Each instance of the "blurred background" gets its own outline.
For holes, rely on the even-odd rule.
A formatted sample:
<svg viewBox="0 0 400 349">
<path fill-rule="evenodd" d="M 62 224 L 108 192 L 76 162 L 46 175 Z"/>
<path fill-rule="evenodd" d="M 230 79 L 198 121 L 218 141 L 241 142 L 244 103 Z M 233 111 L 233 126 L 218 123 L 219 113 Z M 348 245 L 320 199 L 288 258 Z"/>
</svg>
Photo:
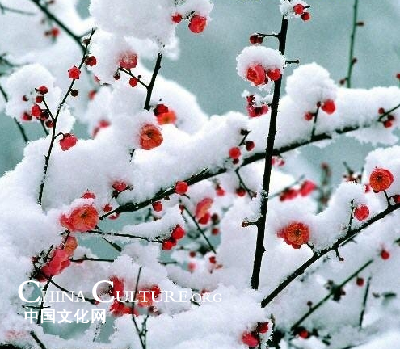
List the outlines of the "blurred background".
<svg viewBox="0 0 400 349">
<path fill-rule="evenodd" d="M 184 25 L 178 26 L 178 33 L 181 43 L 181 53 L 179 61 L 164 61 L 162 69 L 162 75 L 178 82 L 197 96 L 200 106 L 209 114 L 223 114 L 230 110 L 245 112 L 245 104 L 241 94 L 244 89 L 249 89 L 249 85 L 240 79 L 236 73 L 236 55 L 249 43 L 248 39 L 251 33 L 258 31 L 266 33 L 280 30 L 279 0 L 219 0 L 214 2 L 213 19 L 202 35 L 194 36 Z M 352 18 L 353 0 L 307 0 L 311 7 L 311 20 L 306 23 L 300 20 L 291 21 L 288 38 L 287 49 L 287 59 L 299 59 L 302 64 L 316 62 L 330 71 L 332 78 L 336 81 L 346 76 Z M 358 29 L 355 52 L 358 62 L 355 66 L 353 76 L 353 87 L 365 88 L 397 85 L 396 73 L 400 72 L 400 0 L 359 0 L 359 20 L 365 22 L 365 27 Z M 323 160 L 333 165 L 333 180 L 339 182 L 344 168 L 342 162 L 346 161 L 355 169 L 361 169 L 366 154 L 373 148 L 358 143 L 341 136 L 340 141 L 323 149 L 314 147 L 302 148 L 300 166 L 287 169 L 297 174 L 304 174 L 317 180 L 319 176 L 319 166 Z M 23 145 L 15 125 L 10 118 L 0 115 L 0 175 L 13 168 L 21 160 Z M 87 16 L 90 0 L 80 0 L 79 9 L 83 16 Z M 78 131 L 79 136 L 88 137 L 82 126 Z M 275 47 L 276 41 L 272 38 L 267 44 Z M 28 128 L 31 138 L 36 137 L 32 128 Z"/>
</svg>

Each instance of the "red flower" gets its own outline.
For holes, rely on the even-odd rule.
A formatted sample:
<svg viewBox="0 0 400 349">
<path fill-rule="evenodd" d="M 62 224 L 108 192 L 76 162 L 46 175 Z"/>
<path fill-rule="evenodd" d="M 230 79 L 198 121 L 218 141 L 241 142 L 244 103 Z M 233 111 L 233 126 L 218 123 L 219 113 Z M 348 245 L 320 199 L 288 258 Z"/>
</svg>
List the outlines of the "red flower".
<svg viewBox="0 0 400 349">
<path fill-rule="evenodd" d="M 69 76 L 69 78 L 74 79 L 79 79 L 80 77 L 81 72 L 79 68 L 75 66 L 74 66 L 68 70 Z"/>
<path fill-rule="evenodd" d="M 137 65 L 137 54 L 132 52 L 126 52 L 122 54 L 119 59 L 119 63 L 120 67 L 129 70 L 135 68 Z"/>
<path fill-rule="evenodd" d="M 136 87 L 138 82 L 138 79 L 134 77 L 133 77 L 129 79 L 129 85 L 132 87 Z"/>
<path fill-rule="evenodd" d="M 188 188 L 188 184 L 186 182 L 182 181 L 178 181 L 175 186 L 175 193 L 180 194 L 178 195 L 183 195 L 187 192 Z"/>
<path fill-rule="evenodd" d="M 250 333 L 246 332 L 242 334 L 242 342 L 250 347 L 257 347 L 259 343 L 259 339 L 252 333 Z"/>
<path fill-rule="evenodd" d="M 241 154 L 241 151 L 239 147 L 234 147 L 229 150 L 229 157 L 232 159 L 236 159 L 240 158 Z"/>
<path fill-rule="evenodd" d="M 175 239 L 171 238 L 168 239 L 163 241 L 162 244 L 162 250 L 170 250 L 175 246 L 176 246 L 177 243 Z"/>
<path fill-rule="evenodd" d="M 152 205 L 155 212 L 161 212 L 163 208 L 162 202 L 161 201 L 157 201 L 152 204 Z"/>
<path fill-rule="evenodd" d="M 84 199 L 95 199 L 95 194 L 93 192 L 87 191 L 82 195 L 83 200 Z"/>
<path fill-rule="evenodd" d="M 188 26 L 191 32 L 192 31 L 194 33 L 199 33 L 203 32 L 207 24 L 207 18 L 204 17 L 199 15 L 193 15 Z"/>
<path fill-rule="evenodd" d="M 74 252 L 78 245 L 78 242 L 76 238 L 69 235 L 65 242 L 64 246 L 64 250 L 67 254 L 71 256 Z"/>
<path fill-rule="evenodd" d="M 257 117 L 266 114 L 268 111 L 269 110 L 268 105 L 264 104 L 265 105 L 259 106 L 248 105 L 246 108 L 247 112 L 250 117 Z"/>
<path fill-rule="evenodd" d="M 49 277 L 60 274 L 64 269 L 70 265 L 70 260 L 69 262 L 70 255 L 63 249 L 58 248 L 54 251 L 51 259 L 47 264 L 43 266 L 41 270 L 44 275 L 48 277 Z"/>
<path fill-rule="evenodd" d="M 173 230 L 171 234 L 171 236 L 174 240 L 178 240 L 183 238 L 185 235 L 185 230 L 179 225 L 177 225 Z"/>
<path fill-rule="evenodd" d="M 157 299 L 161 292 L 160 288 L 156 285 L 154 285 L 150 288 L 146 288 L 140 289 L 136 297 L 136 301 L 138 306 L 141 307 L 148 307 L 153 305 L 153 298 Z"/>
<path fill-rule="evenodd" d="M 301 196 L 307 196 L 311 194 L 316 188 L 316 184 L 314 182 L 307 180 L 306 181 L 305 180 L 301 186 L 300 191 Z"/>
<path fill-rule="evenodd" d="M 388 170 L 380 168 L 375 168 L 371 174 L 369 179 L 369 183 L 373 190 L 376 192 L 384 191 L 388 189 L 394 181 L 394 177 L 392 173 Z"/>
<path fill-rule="evenodd" d="M 207 197 L 200 201 L 196 206 L 196 218 L 199 219 L 203 218 L 206 214 L 212 205 L 213 204 L 213 200 L 212 199 Z"/>
<path fill-rule="evenodd" d="M 85 59 L 85 64 L 89 66 L 93 66 L 97 64 L 97 61 L 95 56 L 90 56 Z"/>
<path fill-rule="evenodd" d="M 169 111 L 161 114 L 157 116 L 158 124 L 162 125 L 163 124 L 175 124 L 176 120 L 176 115 L 174 111 L 172 110 Z"/>
<path fill-rule="evenodd" d="M 126 183 L 122 181 L 116 181 L 112 184 L 112 188 L 117 191 L 120 192 L 125 191 L 128 187 Z"/>
<path fill-rule="evenodd" d="M 181 22 L 183 17 L 182 16 L 181 14 L 177 13 L 175 13 L 175 14 L 171 16 L 171 18 L 172 22 L 176 23 L 180 23 Z"/>
<path fill-rule="evenodd" d="M 267 70 L 267 77 L 271 79 L 272 81 L 276 81 L 280 79 L 281 75 L 280 69 L 270 69 L 272 70 Z"/>
<path fill-rule="evenodd" d="M 163 137 L 161 132 L 159 128 L 156 126 L 152 124 L 146 124 L 141 128 L 140 135 L 140 144 L 142 149 L 149 150 L 157 147 L 160 146 L 163 141 Z"/>
<path fill-rule="evenodd" d="M 265 83 L 266 75 L 264 68 L 261 64 L 257 64 L 259 65 L 254 65 L 247 68 L 246 77 L 250 82 L 254 83 L 255 87 Z"/>
<path fill-rule="evenodd" d="M 269 323 L 267 322 L 261 322 L 263 323 L 258 323 L 257 328 L 257 332 L 263 334 L 267 333 L 269 328 Z"/>
<path fill-rule="evenodd" d="M 69 133 L 65 133 L 63 136 L 63 137 L 59 142 L 62 150 L 65 151 L 76 145 L 76 144 L 78 140 L 74 135 Z"/>
<path fill-rule="evenodd" d="M 44 95 L 48 93 L 48 88 L 45 86 L 41 86 L 37 89 L 38 93 L 41 93 L 39 94 Z"/>
<path fill-rule="evenodd" d="M 302 15 L 304 12 L 305 7 L 301 4 L 296 4 L 298 5 L 293 6 L 293 10 L 296 15 Z"/>
<path fill-rule="evenodd" d="M 369 214 L 369 209 L 367 205 L 359 205 L 354 211 L 354 217 L 359 221 L 363 221 L 368 218 Z"/>
<path fill-rule="evenodd" d="M 31 111 L 32 116 L 39 117 L 41 116 L 41 109 L 39 105 L 36 104 L 32 106 Z"/>
<path fill-rule="evenodd" d="M 310 20 L 311 17 L 309 12 L 305 12 L 301 15 L 301 19 L 304 21 L 306 21 Z"/>
<path fill-rule="evenodd" d="M 96 209 L 93 205 L 88 205 L 86 204 L 76 208 L 68 215 L 61 215 L 60 222 L 62 226 L 71 231 L 84 232 L 95 228 L 98 223 L 99 219 L 98 213 Z"/>
<path fill-rule="evenodd" d="M 100 129 L 109 127 L 110 125 L 109 121 L 105 120 L 100 120 L 98 126 L 95 127 L 93 131 L 93 138 L 96 137 L 96 136 L 100 130 Z"/>
<path fill-rule="evenodd" d="M 246 141 L 245 146 L 246 146 L 246 150 L 248 151 L 252 151 L 255 147 L 255 145 L 254 141 Z"/>
<path fill-rule="evenodd" d="M 299 222 L 291 222 L 290 224 L 278 231 L 277 235 L 279 238 L 283 238 L 286 243 L 296 249 L 300 249 L 302 244 L 308 243 L 310 233 L 309 228 L 306 224 Z"/>
<path fill-rule="evenodd" d="M 334 100 L 330 99 L 326 99 L 328 100 L 325 100 L 321 107 L 321 108 L 325 113 L 329 114 L 329 115 L 334 113 L 336 109 L 335 103 Z"/>
</svg>

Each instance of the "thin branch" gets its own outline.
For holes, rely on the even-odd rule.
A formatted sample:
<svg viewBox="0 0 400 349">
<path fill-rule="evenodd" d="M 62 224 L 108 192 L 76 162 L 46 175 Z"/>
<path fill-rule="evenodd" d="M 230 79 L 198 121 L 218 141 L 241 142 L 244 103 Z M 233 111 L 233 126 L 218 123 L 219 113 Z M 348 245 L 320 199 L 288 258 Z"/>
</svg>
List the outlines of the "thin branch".
<svg viewBox="0 0 400 349">
<path fill-rule="evenodd" d="M 214 252 L 215 254 L 217 253 L 215 249 L 205 234 L 203 230 L 198 223 L 195 218 L 186 207 L 187 206 L 184 206 L 184 210 L 188 215 L 196 226 L 197 229 L 206 242 L 210 250 Z"/>
<path fill-rule="evenodd" d="M 150 110 L 150 102 L 155 83 L 155 81 L 159 72 L 159 71 L 161 68 L 162 57 L 163 57 L 161 53 L 158 53 L 157 59 L 155 65 L 152 77 L 150 82 L 147 88 L 147 92 L 144 109 L 149 110 Z"/>
<path fill-rule="evenodd" d="M 24 128 L 21 124 L 17 119 L 13 118 L 14 121 L 16 125 L 17 126 L 25 144 L 29 141 L 28 137 L 27 136 Z M 1 85 L 0 86 L 0 93 L 3 97 L 6 102 L 8 102 L 8 97 L 5 91 Z"/>
<path fill-rule="evenodd" d="M 335 294 L 336 290 L 341 288 L 357 276 L 365 269 L 374 262 L 372 261 L 374 260 L 370 260 L 365 263 L 358 269 L 341 283 L 335 286 L 328 295 L 321 300 L 316 304 L 310 307 L 310 308 L 306 314 L 305 314 L 297 321 L 292 325 L 291 330 L 293 331 L 302 324 L 304 320 L 305 320 L 311 315 L 325 303 Z"/>
<path fill-rule="evenodd" d="M 353 239 L 356 235 L 376 222 L 384 218 L 399 209 L 400 209 L 400 204 L 396 204 L 388 207 L 383 211 L 376 215 L 366 222 L 361 225 L 357 228 L 348 231 L 344 236 L 340 238 L 332 245 L 318 252 L 315 252 L 311 258 L 310 258 L 294 271 L 283 280 L 267 297 L 265 297 L 261 303 L 261 307 L 265 307 L 274 300 L 276 296 L 277 296 L 298 277 L 302 275 L 307 269 L 317 261 L 328 253 L 336 250 L 341 246 L 347 243 Z"/>
<path fill-rule="evenodd" d="M 35 341 L 39 346 L 42 349 L 46 349 L 46 347 L 41 341 L 35 333 L 34 331 L 30 331 L 30 334 Z"/>
<path fill-rule="evenodd" d="M 335 135 L 349 133 L 361 129 L 371 127 L 373 124 L 366 124 L 362 126 L 349 126 L 341 128 L 338 128 L 330 132 L 327 132 L 315 135 L 311 140 L 311 138 L 287 144 L 273 150 L 271 155 L 277 156 L 282 154 L 316 142 L 332 139 Z M 132 202 L 128 202 L 105 214 L 100 219 L 102 220 L 115 213 L 131 212 L 135 212 L 151 204 L 155 201 L 162 200 L 162 199 L 175 193 L 174 185 L 169 187 L 160 189 L 152 198 L 136 203 Z M 225 168 L 216 168 L 212 169 L 205 169 L 198 173 L 184 180 L 189 186 L 224 173 L 229 170 Z M 255 153 L 243 160 L 242 167 L 261 160 L 264 160 L 266 152 Z M 388 115 L 395 110 L 400 109 L 400 104 L 387 111 L 384 115 Z"/>
<path fill-rule="evenodd" d="M 35 14 L 34 13 L 26 11 L 24 11 L 17 9 L 9 7 L 5 5 L 3 5 L 0 1 L 0 11 L 4 16 L 5 12 L 9 12 L 18 14 L 31 16 Z"/>
<path fill-rule="evenodd" d="M 72 80 L 62 100 L 58 106 L 57 109 L 56 115 L 54 116 L 46 104 L 45 104 L 51 118 L 53 122 L 52 133 L 50 144 L 46 156 L 45 154 L 45 159 L 43 171 L 43 176 L 39 188 L 38 203 L 41 204 L 45 185 L 45 182 L 48 170 L 50 160 L 54 146 L 55 141 L 58 135 L 56 133 L 56 129 L 59 115 L 66 101 L 72 90 L 75 83 L 76 79 L 72 79 Z M 86 56 L 90 42 L 91 38 L 96 30 L 92 29 L 89 40 L 87 40 L 85 44 L 81 61 L 77 69 L 81 69 L 85 61 Z M 39 0 L 30 0 L 36 3 Z"/>
<path fill-rule="evenodd" d="M 352 30 L 350 44 L 349 58 L 348 67 L 347 77 L 346 78 L 347 88 L 351 88 L 352 84 L 352 75 L 354 63 L 354 51 L 356 35 L 357 25 L 357 20 L 358 4 L 359 0 L 354 0 L 353 11 L 353 15 Z"/>
<path fill-rule="evenodd" d="M 272 160 L 277 128 L 277 118 L 281 92 L 282 76 L 279 80 L 275 81 L 274 91 L 271 108 L 272 110 L 271 117 L 267 139 L 266 151 L 264 156 L 265 164 L 264 162 L 263 183 L 261 197 L 260 216 L 257 222 L 258 231 L 255 251 L 255 255 L 252 275 L 251 278 L 251 287 L 254 289 L 258 289 L 259 285 L 259 276 L 263 257 L 265 249 L 264 246 L 264 238 L 266 221 L 268 210 L 268 197 L 269 193 L 272 168 Z M 278 34 L 279 46 L 279 51 L 283 56 L 285 52 L 286 40 L 288 28 L 288 19 L 284 17 L 282 19 L 280 33 Z"/>
<path fill-rule="evenodd" d="M 135 308 L 135 301 L 137 296 L 138 290 L 138 286 L 142 269 L 140 266 L 137 277 L 136 282 L 135 290 L 133 299 L 134 299 L 133 305 L 132 308 L 132 320 L 134 325 L 141 344 L 142 349 L 146 349 L 146 345 L 145 342 L 142 337 L 142 331 L 140 330 L 136 321 L 134 312 Z"/>
<path fill-rule="evenodd" d="M 366 307 L 369 294 L 370 285 L 371 281 L 371 276 L 369 276 L 367 281 L 364 295 L 363 299 L 362 308 L 360 315 L 359 325 L 360 329 L 362 328 L 362 324 L 363 324 Z"/>
<path fill-rule="evenodd" d="M 137 81 L 138 82 L 147 89 L 149 88 L 148 85 L 147 85 L 142 81 L 140 76 L 136 76 L 131 72 L 132 71 L 124 68 L 119 68 L 119 70 L 123 72 L 132 78 L 136 79 Z"/>
<path fill-rule="evenodd" d="M 98 234 L 102 235 L 120 237 L 134 239 L 138 239 L 143 240 L 148 242 L 161 243 L 162 241 L 156 239 L 152 239 L 144 237 L 123 233 L 109 232 L 111 233 L 101 231 L 99 230 L 90 230 L 85 233 L 92 234 Z"/>
<path fill-rule="evenodd" d="M 78 44 L 82 51 L 83 52 L 87 51 L 86 50 L 85 44 L 84 46 L 81 41 L 81 37 L 73 33 L 70 28 L 69 28 L 57 17 L 49 10 L 47 6 L 41 4 L 39 0 L 31 0 L 31 2 L 35 4 L 40 10 L 43 13 L 51 20 L 57 24 L 62 30 Z"/>
</svg>

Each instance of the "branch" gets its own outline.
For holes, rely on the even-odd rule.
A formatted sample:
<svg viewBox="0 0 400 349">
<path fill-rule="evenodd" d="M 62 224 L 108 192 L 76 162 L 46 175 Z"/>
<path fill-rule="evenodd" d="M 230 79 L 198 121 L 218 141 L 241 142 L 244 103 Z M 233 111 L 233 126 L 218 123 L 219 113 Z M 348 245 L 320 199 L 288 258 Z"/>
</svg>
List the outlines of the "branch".
<svg viewBox="0 0 400 349">
<path fill-rule="evenodd" d="M 59 19 L 49 10 L 47 6 L 41 4 L 39 0 L 31 0 L 31 2 L 37 6 L 40 10 L 43 13 L 51 20 L 55 22 L 62 30 L 78 44 L 82 51 L 83 52 L 85 52 L 86 48 L 82 43 L 81 41 L 81 37 L 75 34 Z"/>
<path fill-rule="evenodd" d="M 199 225 L 195 218 L 190 212 L 187 208 L 188 207 L 184 206 L 184 210 L 195 224 L 197 229 L 206 242 L 210 250 L 214 252 L 213 253 L 217 254 L 216 250 L 215 249 L 205 234 L 203 230 Z"/>
<path fill-rule="evenodd" d="M 42 349 L 46 349 L 45 345 L 43 344 L 37 336 L 34 331 L 30 331 L 30 334 L 35 341 L 39 346 Z"/>
<path fill-rule="evenodd" d="M 5 5 L 3 5 L 0 1 L 0 10 L 1 14 L 5 15 L 5 12 L 9 12 L 18 14 L 31 16 L 35 14 L 34 13 L 26 11 L 24 11 L 17 9 L 9 7 Z"/>
<path fill-rule="evenodd" d="M 59 105 L 58 105 L 55 117 L 49 109 L 45 101 L 44 102 L 46 107 L 53 122 L 52 135 L 49 147 L 47 153 L 45 156 L 45 161 L 43 171 L 43 176 L 39 187 L 38 204 L 41 204 L 44 190 L 45 182 L 48 170 L 49 163 L 56 138 L 57 138 L 58 134 L 56 134 L 56 129 L 58 120 L 61 110 L 65 103 L 72 90 L 75 83 L 76 79 L 72 79 L 68 89 Z M 86 56 L 91 39 L 95 31 L 96 30 L 92 29 L 89 40 L 87 40 L 85 44 L 81 61 L 77 69 L 81 69 L 85 61 Z M 38 0 L 31 0 L 34 2 L 38 2 Z"/>
<path fill-rule="evenodd" d="M 268 199 L 272 169 L 272 160 L 277 128 L 277 118 L 281 92 L 282 77 L 275 82 L 274 91 L 271 108 L 272 109 L 268 135 L 267 138 L 267 144 L 264 156 L 265 163 L 264 164 L 263 183 L 261 199 L 260 216 L 257 222 L 258 233 L 257 237 L 253 270 L 251 278 L 251 287 L 254 289 L 258 289 L 259 285 L 259 277 L 263 256 L 265 250 L 264 245 L 264 239 L 266 220 L 268 209 Z M 286 40 L 288 28 L 288 20 L 283 16 L 281 24 L 281 29 L 278 35 L 279 45 L 279 51 L 283 56 L 285 52 Z"/>
<path fill-rule="evenodd" d="M 291 328 L 292 331 L 296 330 L 297 327 L 305 320 L 325 303 L 335 294 L 336 290 L 341 288 L 353 279 L 358 275 L 365 269 L 374 262 L 372 261 L 374 260 L 370 260 L 365 263 L 358 269 L 341 283 L 332 288 L 331 292 L 314 306 L 310 307 L 309 311 L 305 314 L 297 321 L 295 323 Z"/>
<path fill-rule="evenodd" d="M 287 144 L 273 150 L 271 155 L 277 156 L 282 154 L 316 142 L 332 139 L 336 134 L 346 134 L 361 129 L 371 127 L 373 124 L 366 124 L 362 126 L 348 126 L 336 129 L 330 132 L 326 132 L 318 134 L 311 138 L 298 141 Z M 101 221 L 107 217 L 115 213 L 131 212 L 135 212 L 151 204 L 175 193 L 174 184 L 172 186 L 165 188 L 161 188 L 153 197 L 138 203 L 128 202 L 107 213 L 100 217 Z M 225 173 L 230 169 L 222 168 L 207 168 L 199 172 L 184 180 L 189 186 L 200 182 L 204 180 L 209 179 L 221 174 Z M 242 167 L 264 159 L 266 152 L 255 153 L 243 160 Z M 382 115 L 388 115 L 396 109 L 400 108 L 400 104 L 397 105 Z"/>
<path fill-rule="evenodd" d="M 359 325 L 360 329 L 362 328 L 366 307 L 367 302 L 368 298 L 370 285 L 371 281 L 371 276 L 370 276 L 367 281 L 364 295 L 363 300 L 362 309 L 360 315 Z"/>
<path fill-rule="evenodd" d="M 348 66 L 348 71 L 346 79 L 347 87 L 347 88 L 351 88 L 352 78 L 353 67 L 355 63 L 354 60 L 354 50 L 356 34 L 357 26 L 357 21 L 358 1 L 360 0 L 354 0 L 353 11 L 353 16 L 352 31 L 350 43 L 349 61 Z"/>
<path fill-rule="evenodd" d="M 160 69 L 161 69 L 162 54 L 158 52 L 158 56 L 155 65 L 152 77 L 150 82 L 148 86 L 147 87 L 147 92 L 144 109 L 149 110 L 150 110 L 150 102 L 156 79 Z"/>
<path fill-rule="evenodd" d="M 29 141 L 28 137 L 27 136 L 24 128 L 21 124 L 17 119 L 13 118 L 14 121 L 16 125 L 17 126 L 25 144 Z M 8 102 L 8 97 L 5 91 L 1 85 L 0 86 L 0 93 L 3 97 L 6 102 Z"/>
<path fill-rule="evenodd" d="M 352 240 L 356 235 L 376 222 L 384 218 L 398 209 L 400 209 L 400 204 L 396 204 L 388 207 L 383 211 L 376 215 L 372 218 L 357 228 L 350 230 L 342 237 L 337 240 L 333 245 L 318 252 L 315 252 L 314 255 L 305 262 L 293 272 L 287 276 L 285 280 L 279 285 L 261 302 L 261 306 L 264 308 L 270 303 L 289 285 L 298 277 L 300 276 L 313 264 L 328 253 L 337 250 L 340 246 L 345 244 Z"/>
</svg>

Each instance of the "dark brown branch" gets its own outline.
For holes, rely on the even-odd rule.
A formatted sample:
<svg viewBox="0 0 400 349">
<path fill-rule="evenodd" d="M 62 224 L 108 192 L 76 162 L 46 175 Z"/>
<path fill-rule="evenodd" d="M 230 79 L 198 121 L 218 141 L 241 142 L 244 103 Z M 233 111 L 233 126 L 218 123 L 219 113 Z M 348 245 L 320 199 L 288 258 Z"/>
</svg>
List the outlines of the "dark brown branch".
<svg viewBox="0 0 400 349">
<path fill-rule="evenodd" d="M 39 346 L 42 349 L 46 349 L 46 347 L 41 341 L 35 333 L 34 331 L 30 331 L 30 334 L 35 341 Z"/>
<path fill-rule="evenodd" d="M 350 44 L 349 59 L 348 66 L 348 70 L 346 80 L 347 88 L 351 88 L 352 84 L 352 75 L 354 63 L 354 52 L 357 24 L 358 0 L 354 0 L 353 11 L 353 17 L 352 30 Z"/>
<path fill-rule="evenodd" d="M 43 14 L 45 14 L 48 18 L 54 22 L 70 37 L 78 44 L 82 51 L 83 52 L 85 52 L 86 48 L 82 43 L 81 41 L 81 37 L 73 33 L 70 28 L 69 28 L 58 18 L 47 8 L 47 6 L 41 4 L 40 0 L 31 0 L 31 2 L 35 4 L 40 10 Z"/>
<path fill-rule="evenodd" d="M 360 315 L 359 325 L 360 329 L 362 328 L 362 324 L 363 324 L 366 307 L 368 299 L 370 286 L 371 280 L 371 276 L 369 276 L 367 281 L 364 295 L 363 300 L 362 307 Z"/>
<path fill-rule="evenodd" d="M 216 254 L 217 253 L 215 249 L 205 234 L 205 233 L 198 223 L 195 218 L 186 207 L 187 206 L 184 206 L 184 210 L 188 215 L 191 219 L 195 225 L 197 229 L 206 242 L 208 246 L 211 251 Z"/>
<path fill-rule="evenodd" d="M 67 91 L 59 105 L 58 104 L 56 115 L 53 115 L 46 103 L 45 105 L 53 122 L 52 133 L 50 144 L 46 156 L 45 154 L 45 159 L 43 171 L 43 176 L 39 188 L 38 203 L 41 204 L 45 185 L 45 182 L 48 170 L 50 160 L 54 146 L 55 141 L 57 137 L 56 130 L 58 118 L 63 107 L 74 86 L 76 79 L 72 79 Z M 81 69 L 84 64 L 91 38 L 96 30 L 92 29 L 89 40 L 87 40 L 85 44 L 81 61 L 77 69 Z M 38 2 L 38 0 L 31 0 L 34 2 Z"/>
<path fill-rule="evenodd" d="M 259 285 L 259 277 L 263 256 L 265 250 L 264 245 L 264 239 L 266 220 L 268 209 L 268 197 L 269 193 L 272 168 L 272 160 L 277 128 L 277 118 L 281 92 L 282 77 L 275 82 L 274 91 L 271 108 L 272 110 L 271 117 L 267 139 L 266 151 L 264 155 L 264 161 L 265 159 L 264 167 L 262 191 L 261 195 L 260 216 L 257 222 L 258 231 L 255 251 L 255 255 L 252 275 L 251 278 L 251 287 L 254 289 L 258 289 Z M 279 50 L 282 55 L 284 55 L 288 28 L 288 20 L 284 16 L 282 19 L 280 32 L 278 36 L 279 44 Z"/>
<path fill-rule="evenodd" d="M 150 110 L 150 102 L 155 83 L 155 81 L 159 72 L 159 71 L 161 68 L 162 57 L 163 57 L 161 53 L 158 53 L 157 59 L 155 65 L 152 77 L 150 82 L 147 88 L 147 92 L 144 109 L 149 110 Z"/>
<path fill-rule="evenodd" d="M 26 15 L 30 16 L 34 15 L 34 13 L 17 9 L 9 7 L 5 5 L 3 5 L 0 1 L 0 10 L 1 14 L 5 15 L 5 12 L 9 12 L 18 14 L 22 15 Z"/>
<path fill-rule="evenodd" d="M 282 154 L 316 142 L 328 140 L 332 139 L 337 134 L 341 135 L 361 129 L 371 127 L 373 124 L 366 124 L 362 126 L 349 126 L 336 129 L 331 132 L 327 132 L 315 135 L 313 138 L 306 139 L 284 145 L 279 148 L 275 148 L 272 153 L 275 157 Z M 175 193 L 174 185 L 169 187 L 160 189 L 153 197 L 138 203 L 128 202 L 105 214 L 100 219 L 102 220 L 115 213 L 131 212 L 135 212 L 151 204 L 156 201 L 160 200 Z M 188 185 L 192 185 L 200 182 L 204 180 L 209 179 L 221 174 L 225 173 L 229 170 L 225 168 L 216 168 L 212 169 L 205 169 L 185 180 Z M 243 160 L 242 167 L 261 160 L 265 159 L 265 152 L 260 153 L 256 153 L 248 157 Z M 383 115 L 388 115 L 396 109 L 400 108 L 400 104 L 399 104 L 388 111 Z"/>
<path fill-rule="evenodd" d="M 24 128 L 21 124 L 17 119 L 13 118 L 14 121 L 16 125 L 17 126 L 25 144 L 29 141 L 28 137 L 27 136 Z M 0 93 L 3 97 L 6 102 L 8 102 L 8 97 L 5 91 L 1 85 L 0 86 Z"/>
<path fill-rule="evenodd" d="M 314 255 L 305 262 L 293 272 L 289 275 L 261 302 L 261 306 L 265 307 L 274 300 L 276 296 L 277 296 L 298 277 L 302 275 L 307 269 L 317 261 L 328 253 L 339 249 L 339 247 L 347 243 L 353 239 L 356 235 L 376 222 L 384 218 L 399 209 L 400 209 L 400 204 L 396 204 L 388 207 L 383 211 L 376 215 L 366 222 L 361 225 L 357 228 L 348 231 L 347 234 L 337 240 L 333 245 L 318 252 L 315 252 Z"/>
<path fill-rule="evenodd" d="M 374 260 L 370 260 L 365 263 L 358 269 L 341 283 L 332 288 L 331 292 L 325 297 L 316 304 L 315 305 L 310 307 L 309 311 L 305 314 L 297 321 L 295 322 L 291 328 L 292 331 L 296 330 L 303 322 L 305 320 L 324 304 L 335 294 L 336 290 L 341 288 L 357 276 L 365 269 L 374 262 L 372 261 Z"/>
</svg>

